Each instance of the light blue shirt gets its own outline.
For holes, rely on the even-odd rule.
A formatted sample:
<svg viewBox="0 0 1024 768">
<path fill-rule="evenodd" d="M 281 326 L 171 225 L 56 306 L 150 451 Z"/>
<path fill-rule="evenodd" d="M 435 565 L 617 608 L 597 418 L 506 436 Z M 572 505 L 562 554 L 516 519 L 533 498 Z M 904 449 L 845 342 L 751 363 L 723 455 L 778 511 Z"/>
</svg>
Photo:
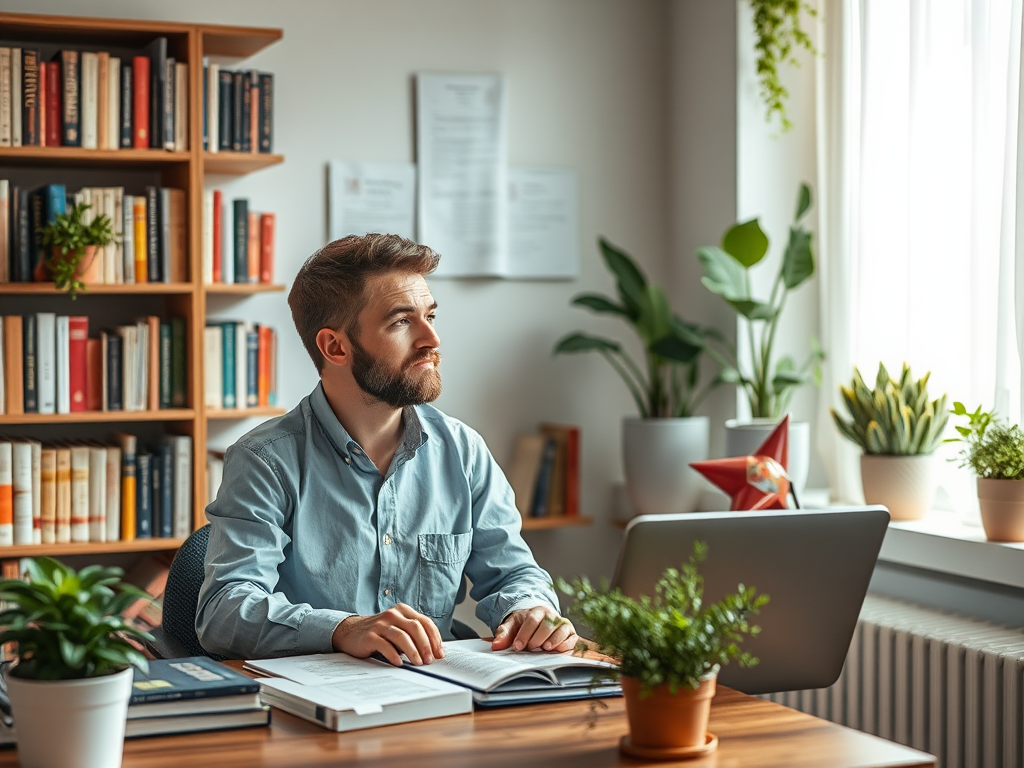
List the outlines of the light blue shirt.
<svg viewBox="0 0 1024 768">
<path fill-rule="evenodd" d="M 293 410 L 250 431 L 226 452 L 223 481 L 217 497 L 206 510 L 211 527 L 204 582 L 198 601 L 196 628 L 201 644 L 209 651 L 236 658 L 255 658 L 331 651 L 333 630 L 349 615 L 371 615 L 403 602 L 433 619 L 445 639 L 451 639 L 452 612 L 469 576 L 477 615 L 493 631 L 508 614 L 520 608 L 547 605 L 559 610 L 549 574 L 538 566 L 520 533 L 521 521 L 510 485 L 477 432 L 428 404 L 404 409 L 404 439 L 383 476 L 337 420 L 320 385 Z"/>
</svg>

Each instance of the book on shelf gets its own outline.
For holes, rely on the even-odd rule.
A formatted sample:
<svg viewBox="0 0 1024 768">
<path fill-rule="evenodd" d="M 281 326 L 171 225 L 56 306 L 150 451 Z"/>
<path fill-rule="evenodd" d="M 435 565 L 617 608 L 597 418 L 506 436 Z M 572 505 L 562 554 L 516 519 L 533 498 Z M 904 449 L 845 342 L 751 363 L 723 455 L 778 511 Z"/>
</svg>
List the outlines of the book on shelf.
<svg viewBox="0 0 1024 768">
<path fill-rule="evenodd" d="M 208 190 L 204 193 L 203 208 L 202 272 L 205 284 L 236 284 L 272 283 L 274 270 L 276 218 L 273 213 L 252 211 L 248 200 L 243 198 L 233 200 L 230 208 L 231 224 L 226 227 L 224 219 L 229 214 L 220 190 Z"/>
<path fill-rule="evenodd" d="M 276 373 L 275 331 L 266 325 L 237 320 L 210 320 L 204 330 L 204 399 L 206 407 L 212 409 L 240 409 L 271 406 L 277 403 Z"/>
<path fill-rule="evenodd" d="M 204 59 L 203 130 L 203 145 L 208 152 L 229 151 L 255 153 L 271 153 L 273 149 L 273 119 L 274 101 L 273 74 L 251 70 L 232 71 Z"/>
<path fill-rule="evenodd" d="M 506 476 L 514 492 L 516 507 L 524 518 L 563 517 L 579 516 L 579 451 L 580 441 L 579 428 L 572 425 L 545 423 L 535 433 L 519 435 L 516 439 Z"/>
</svg>

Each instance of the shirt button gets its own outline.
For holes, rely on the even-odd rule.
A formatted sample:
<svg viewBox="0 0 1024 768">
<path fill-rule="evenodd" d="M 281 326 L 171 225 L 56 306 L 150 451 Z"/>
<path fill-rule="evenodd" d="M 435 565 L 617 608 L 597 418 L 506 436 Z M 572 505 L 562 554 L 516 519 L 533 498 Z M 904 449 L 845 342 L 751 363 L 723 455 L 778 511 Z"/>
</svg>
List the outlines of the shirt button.
<svg viewBox="0 0 1024 768">
<path fill-rule="evenodd" d="M 352 452 L 357 455 L 362 455 L 362 451 L 358 448 L 354 448 L 353 447 Z"/>
<path fill-rule="evenodd" d="M 344 462 L 348 465 L 352 464 L 351 463 L 351 458 L 347 456 L 345 457 L 344 458 Z"/>
<path fill-rule="evenodd" d="M 389 546 L 392 542 L 392 540 L 389 534 L 385 534 L 384 538 L 383 540 L 385 545 Z"/>
<path fill-rule="evenodd" d="M 390 588 L 386 588 L 384 591 L 384 595 L 386 596 L 389 596 L 391 592 Z"/>
</svg>

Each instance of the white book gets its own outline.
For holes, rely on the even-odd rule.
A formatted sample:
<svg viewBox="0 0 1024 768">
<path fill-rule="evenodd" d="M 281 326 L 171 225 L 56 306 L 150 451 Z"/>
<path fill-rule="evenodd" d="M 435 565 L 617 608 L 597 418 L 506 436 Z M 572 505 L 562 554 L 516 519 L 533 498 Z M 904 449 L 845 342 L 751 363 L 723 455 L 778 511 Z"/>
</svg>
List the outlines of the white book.
<svg viewBox="0 0 1024 768">
<path fill-rule="evenodd" d="M 22 146 L 22 106 L 23 102 L 22 87 L 22 49 L 17 47 L 11 47 L 11 126 L 12 146 Z"/>
<path fill-rule="evenodd" d="M 136 335 L 135 376 L 137 381 L 135 410 L 147 410 L 149 393 L 149 335 L 147 322 L 136 322 Z"/>
<path fill-rule="evenodd" d="M 121 94 L 121 59 L 113 56 L 109 58 L 108 71 L 108 112 L 107 117 L 108 125 L 106 149 L 119 149 L 121 120 L 120 110 Z"/>
<path fill-rule="evenodd" d="M 130 195 L 124 195 L 122 205 L 122 218 L 121 229 L 123 240 L 121 247 L 122 259 L 123 282 L 129 284 L 135 284 L 135 256 L 134 233 L 134 197 Z"/>
<path fill-rule="evenodd" d="M 0 505 L 13 510 L 13 447 L 11 441 L 0 440 Z M 0 519 L 0 546 L 9 546 L 14 544 L 13 527 L 13 522 Z"/>
<path fill-rule="evenodd" d="M 81 55 L 80 85 L 81 125 L 81 146 L 85 149 L 97 149 L 98 145 L 98 78 L 99 74 L 98 53 L 83 51 Z"/>
<path fill-rule="evenodd" d="M 107 468 L 107 450 L 105 446 L 89 446 L 89 515 L 88 519 L 89 533 L 89 541 L 102 543 L 107 540 L 106 508 Z"/>
<path fill-rule="evenodd" d="M 123 205 L 125 196 L 123 187 L 113 188 L 114 201 L 113 214 L 110 218 L 116 241 L 112 244 L 113 254 L 113 282 L 120 284 L 125 282 L 124 271 L 124 250 L 125 246 Z"/>
<path fill-rule="evenodd" d="M 233 218 L 233 204 L 222 194 L 221 219 L 221 258 L 222 282 L 229 285 L 234 283 L 235 275 L 235 265 L 233 255 L 234 251 L 233 242 L 234 225 Z"/>
<path fill-rule="evenodd" d="M 213 220 L 214 204 L 212 191 L 205 191 L 203 197 L 203 211 L 202 272 L 204 284 L 209 285 L 213 283 Z"/>
<path fill-rule="evenodd" d="M 204 398 L 206 407 L 213 409 L 223 409 L 223 377 L 222 354 L 222 340 L 223 332 L 221 326 L 216 326 L 209 326 L 204 329 L 204 365 L 205 375 Z"/>
<path fill-rule="evenodd" d="M 56 517 L 57 495 L 56 470 L 56 449 L 51 446 L 47 446 L 41 450 L 40 469 L 40 491 L 41 507 L 40 516 L 41 520 L 40 539 L 42 544 L 52 544 L 56 542 Z"/>
<path fill-rule="evenodd" d="M 88 543 L 90 531 L 89 522 L 90 484 L 89 480 L 90 470 L 90 448 L 86 445 L 72 445 L 70 449 L 71 467 L 71 504 L 70 537 L 71 542 Z"/>
<path fill-rule="evenodd" d="M 184 151 L 188 149 L 188 64 L 181 62 L 176 62 L 174 80 L 174 151 Z"/>
<path fill-rule="evenodd" d="M 32 454 L 31 459 L 33 511 L 33 525 L 32 544 L 41 544 L 41 512 L 42 508 L 41 485 L 41 464 L 42 444 L 35 440 L 30 440 Z"/>
<path fill-rule="evenodd" d="M 70 339 L 69 316 L 56 316 L 55 346 L 56 370 L 56 399 L 57 413 L 66 414 L 71 413 L 70 382 Z"/>
<path fill-rule="evenodd" d="M 29 545 L 33 543 L 32 454 L 32 446 L 28 440 L 14 440 L 12 444 L 12 457 L 13 535 L 13 544 L 18 545 Z"/>
<path fill-rule="evenodd" d="M 6 147 L 11 145 L 12 136 L 11 131 L 11 49 L 7 47 L 0 47 L 0 146 Z"/>
<path fill-rule="evenodd" d="M 174 538 L 185 538 L 191 534 L 193 529 L 192 510 L 192 437 L 185 435 L 170 435 L 164 439 L 173 447 L 173 486 L 172 529 Z"/>
<path fill-rule="evenodd" d="M 115 266 L 116 248 L 114 242 L 102 247 L 103 253 L 103 279 L 106 284 L 117 283 Z M 107 216 L 112 230 L 116 229 L 115 194 L 115 189 L 110 187 L 99 189 L 102 200 L 101 213 Z"/>
<path fill-rule="evenodd" d="M 248 380 L 247 363 L 248 365 L 247 332 L 252 329 L 252 323 L 238 321 L 234 327 L 236 335 L 235 346 L 235 378 L 236 408 L 245 409 L 249 405 L 247 396 Z"/>
<path fill-rule="evenodd" d="M 219 150 L 219 64 L 210 63 L 207 67 L 207 144 L 206 151 L 216 154 Z"/>
<path fill-rule="evenodd" d="M 56 543 L 69 543 L 71 538 L 72 489 L 71 478 L 71 453 L 70 446 L 61 443 L 55 450 L 56 503 L 55 522 Z"/>
<path fill-rule="evenodd" d="M 36 317 L 36 339 L 38 404 L 38 413 L 43 414 L 54 414 L 56 410 L 56 390 L 57 386 L 56 373 L 57 362 L 56 355 L 56 314 L 48 312 L 37 312 Z"/>
<path fill-rule="evenodd" d="M 121 487 L 122 483 L 121 472 L 121 450 L 119 446 L 108 445 L 106 449 L 106 490 L 105 494 L 106 506 L 106 541 L 118 541 L 121 537 Z"/>
<path fill-rule="evenodd" d="M 118 326 L 116 330 L 118 335 L 122 337 L 122 398 L 123 410 L 130 411 L 135 410 L 135 389 L 136 381 L 134 365 L 135 344 L 134 339 L 136 330 L 134 326 Z"/>
<path fill-rule="evenodd" d="M 10 202 L 10 185 L 8 179 L 0 179 L 0 283 L 10 283 L 10 272 L 9 268 L 10 220 L 9 214 Z"/>
</svg>

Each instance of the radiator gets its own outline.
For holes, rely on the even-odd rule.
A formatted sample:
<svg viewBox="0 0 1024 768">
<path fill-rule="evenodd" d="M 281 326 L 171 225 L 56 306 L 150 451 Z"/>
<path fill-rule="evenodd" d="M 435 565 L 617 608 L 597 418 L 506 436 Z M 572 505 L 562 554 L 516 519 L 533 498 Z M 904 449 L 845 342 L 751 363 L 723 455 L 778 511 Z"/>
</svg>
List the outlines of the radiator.
<svg viewBox="0 0 1024 768">
<path fill-rule="evenodd" d="M 991 624 L 869 594 L 865 602 L 842 673 L 834 685 L 826 689 L 770 694 L 763 698 L 933 754 L 941 768 L 1024 768 L 1024 630 Z"/>
</svg>

